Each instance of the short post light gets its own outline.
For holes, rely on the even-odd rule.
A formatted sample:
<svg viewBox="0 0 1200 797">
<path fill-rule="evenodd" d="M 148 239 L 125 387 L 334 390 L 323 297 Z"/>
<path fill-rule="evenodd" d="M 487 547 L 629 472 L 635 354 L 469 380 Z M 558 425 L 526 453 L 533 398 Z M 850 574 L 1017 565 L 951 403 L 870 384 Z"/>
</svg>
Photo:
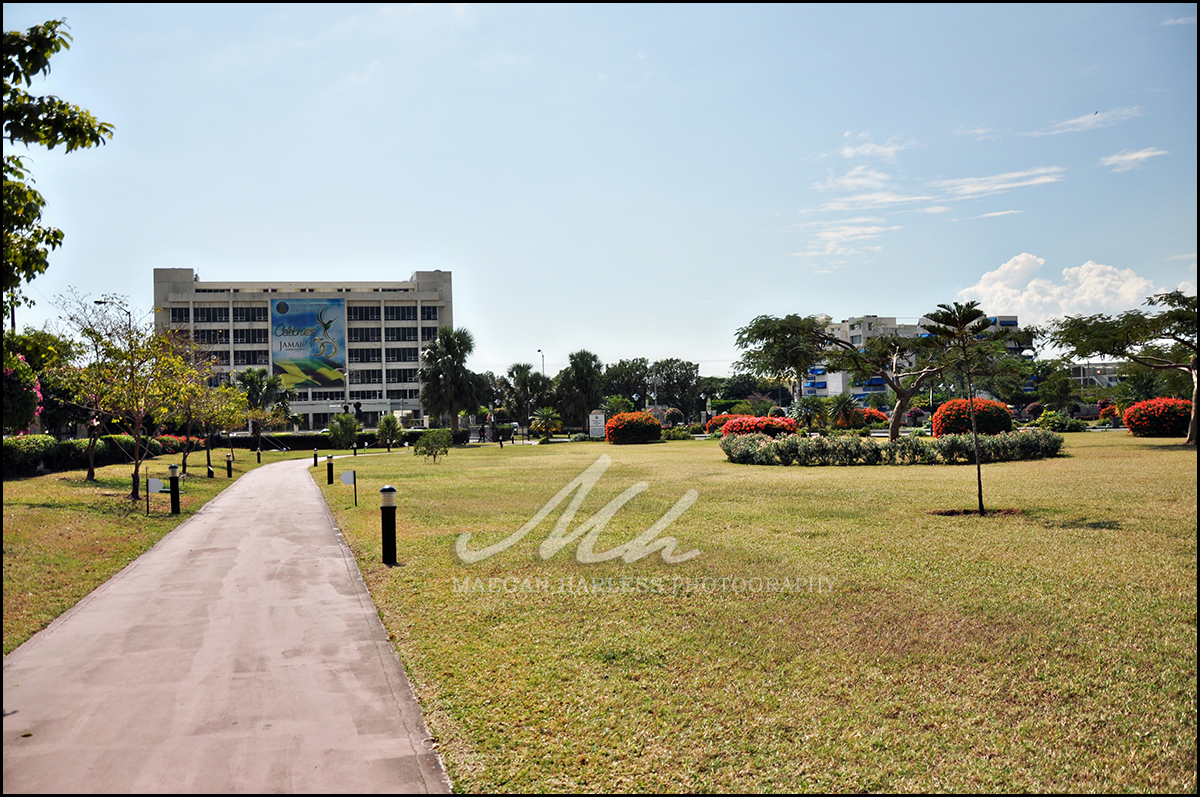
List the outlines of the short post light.
<svg viewBox="0 0 1200 797">
<path fill-rule="evenodd" d="M 385 485 L 380 489 L 382 541 L 382 560 L 384 564 L 393 565 L 397 564 L 396 559 L 396 489 L 390 485 Z"/>
<path fill-rule="evenodd" d="M 313 456 L 313 466 L 314 468 L 318 467 L 318 450 L 314 447 Z"/>
<path fill-rule="evenodd" d="M 326 458 L 327 470 L 327 484 L 331 485 L 334 483 L 333 478 L 333 456 L 328 454 Z"/>
<path fill-rule="evenodd" d="M 257 463 L 261 465 L 261 447 L 259 447 L 256 451 L 257 459 Z"/>
<path fill-rule="evenodd" d="M 232 461 L 233 455 L 229 453 L 225 454 L 227 474 L 227 478 L 232 478 Z"/>
<path fill-rule="evenodd" d="M 168 466 L 169 474 L 171 508 L 170 510 L 171 514 L 180 514 L 179 481 L 180 466 L 172 464 Z"/>
</svg>

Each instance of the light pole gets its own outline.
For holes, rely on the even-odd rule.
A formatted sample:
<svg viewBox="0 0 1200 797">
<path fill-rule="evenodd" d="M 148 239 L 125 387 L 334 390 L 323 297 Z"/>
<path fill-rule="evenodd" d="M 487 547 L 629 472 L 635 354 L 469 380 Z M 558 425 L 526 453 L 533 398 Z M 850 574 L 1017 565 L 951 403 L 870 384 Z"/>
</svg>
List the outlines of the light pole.
<svg viewBox="0 0 1200 797">
<path fill-rule="evenodd" d="M 544 354 L 542 350 L 538 348 L 538 352 L 541 356 L 541 365 L 542 365 L 541 369 L 543 377 L 545 377 L 545 373 Z"/>
</svg>

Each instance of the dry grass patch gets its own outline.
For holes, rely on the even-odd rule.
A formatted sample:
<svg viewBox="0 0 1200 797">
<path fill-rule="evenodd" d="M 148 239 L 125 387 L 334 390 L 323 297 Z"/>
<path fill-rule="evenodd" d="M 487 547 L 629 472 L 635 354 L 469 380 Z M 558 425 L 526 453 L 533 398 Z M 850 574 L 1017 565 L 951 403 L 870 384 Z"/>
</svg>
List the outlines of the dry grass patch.
<svg viewBox="0 0 1200 797">
<path fill-rule="evenodd" d="M 465 791 L 1195 790 L 1196 451 L 1173 444 L 1151 444 L 1115 435 L 1069 435 L 1065 459 L 984 466 L 985 502 L 1023 513 L 976 518 L 931 516 L 927 510 L 973 503 L 974 467 L 770 468 L 731 465 L 713 443 L 682 442 L 632 448 L 588 444 L 455 450 L 437 466 L 405 453 L 338 464 L 359 470 L 360 508 L 354 510 L 349 487 L 321 485 L 410 673 L 456 785 Z M 456 537 L 470 530 L 473 550 L 506 539 L 603 453 L 614 461 L 576 514 L 573 529 L 635 482 L 650 484 L 614 516 L 594 547 L 599 552 L 629 540 L 657 521 L 690 488 L 701 498 L 662 533 L 702 555 L 670 566 L 655 555 L 634 563 L 578 564 L 574 543 L 544 562 L 537 552 L 566 503 L 510 549 L 468 567 L 453 555 Z M 386 482 L 399 489 L 399 568 L 381 566 L 377 490 Z"/>
</svg>

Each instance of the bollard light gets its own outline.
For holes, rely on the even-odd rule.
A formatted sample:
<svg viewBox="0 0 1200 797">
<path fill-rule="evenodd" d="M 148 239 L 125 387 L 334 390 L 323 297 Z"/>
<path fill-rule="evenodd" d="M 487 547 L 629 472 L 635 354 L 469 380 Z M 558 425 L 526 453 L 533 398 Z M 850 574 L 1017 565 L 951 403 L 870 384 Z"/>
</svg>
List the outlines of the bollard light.
<svg viewBox="0 0 1200 797">
<path fill-rule="evenodd" d="M 232 479 L 232 460 L 233 456 L 231 453 L 227 453 L 225 456 L 227 472 L 227 477 Z"/>
<path fill-rule="evenodd" d="M 333 455 L 327 455 L 326 459 L 327 467 L 327 483 L 331 485 L 334 483 L 333 478 Z"/>
<path fill-rule="evenodd" d="M 318 465 L 318 450 L 314 447 L 313 454 L 313 466 L 315 469 Z"/>
<path fill-rule="evenodd" d="M 168 465 L 170 489 L 171 514 L 180 514 L 179 484 L 179 471 L 180 469 L 178 465 Z"/>
<path fill-rule="evenodd" d="M 396 489 L 390 485 L 385 485 L 380 489 L 382 545 L 382 562 L 391 566 L 396 564 L 396 535 L 395 526 L 396 504 Z"/>
</svg>

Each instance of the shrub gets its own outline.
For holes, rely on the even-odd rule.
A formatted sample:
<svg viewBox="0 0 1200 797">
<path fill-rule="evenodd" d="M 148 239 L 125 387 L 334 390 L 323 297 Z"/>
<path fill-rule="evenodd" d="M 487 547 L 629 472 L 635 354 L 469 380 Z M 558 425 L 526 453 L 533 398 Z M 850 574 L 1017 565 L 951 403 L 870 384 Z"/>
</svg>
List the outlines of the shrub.
<svg viewBox="0 0 1200 797">
<path fill-rule="evenodd" d="M 46 463 L 47 459 L 52 458 L 58 443 L 52 435 L 19 435 L 3 439 L 2 467 L 4 478 L 35 473 L 39 464 Z"/>
<path fill-rule="evenodd" d="M 414 447 L 414 455 L 428 457 L 432 456 L 435 464 L 438 456 L 449 452 L 452 442 L 452 434 L 450 429 L 441 428 L 439 429 L 429 429 L 421 434 Z"/>
<path fill-rule="evenodd" d="M 1069 432 L 1083 432 L 1087 430 L 1087 425 L 1084 421 L 1070 418 L 1057 411 L 1044 411 L 1034 423 L 1040 428 L 1058 433 Z"/>
<path fill-rule="evenodd" d="M 968 434 L 972 432 L 969 401 L 965 399 L 953 399 L 943 404 L 933 416 L 933 433 L 935 437 L 951 434 Z M 976 425 L 979 433 L 991 435 L 1012 431 L 1012 414 L 1006 405 L 1001 402 L 977 398 L 973 400 L 976 418 Z"/>
<path fill-rule="evenodd" d="M 721 438 L 720 444 L 730 462 L 737 464 L 768 465 L 775 465 L 780 463 L 775 452 L 777 442 L 772 438 L 760 433 L 742 435 L 726 435 Z"/>
<path fill-rule="evenodd" d="M 737 435 L 760 433 L 772 437 L 788 434 L 794 434 L 796 430 L 796 424 L 793 419 L 784 417 L 743 417 L 728 420 L 722 428 L 722 435 L 732 434 Z"/>
<path fill-rule="evenodd" d="M 683 412 L 679 409 L 671 406 L 665 413 L 664 418 L 667 424 L 671 426 L 682 423 L 684 420 Z"/>
<path fill-rule="evenodd" d="M 692 440 L 693 438 L 690 432 L 686 429 L 675 427 L 677 428 L 664 429 L 661 434 L 661 440 Z"/>
<path fill-rule="evenodd" d="M 786 417 L 786 412 L 782 407 L 776 406 L 772 406 L 766 415 L 769 417 Z"/>
<path fill-rule="evenodd" d="M 662 427 L 658 420 L 648 413 L 644 412 L 620 413 L 608 420 L 605 426 L 605 438 L 609 443 L 618 444 L 640 444 L 653 442 L 661 439 Z"/>
<path fill-rule="evenodd" d="M 742 417 L 756 417 L 752 415 L 724 414 L 716 416 L 708 421 L 706 429 L 709 434 L 714 434 L 721 435 L 724 424 L 731 419 Z"/>
<path fill-rule="evenodd" d="M 704 425 L 700 424 L 693 424 L 688 426 L 688 430 L 689 434 L 693 435 L 697 435 L 706 434 L 706 429 Z"/>
<path fill-rule="evenodd" d="M 1039 402 L 1034 401 L 1025 408 L 1026 413 L 1033 419 L 1037 419 L 1045 410 L 1044 406 Z"/>
<path fill-rule="evenodd" d="M 1116 407 L 1110 404 L 1101 408 L 1099 418 L 1102 422 L 1111 419 L 1115 420 L 1120 418 L 1120 414 Z"/>
<path fill-rule="evenodd" d="M 582 433 L 577 433 L 570 436 L 569 441 L 572 442 L 586 442 L 590 440 L 589 435 Z"/>
<path fill-rule="evenodd" d="M 888 423 L 889 420 L 886 414 L 874 408 L 861 408 L 855 410 L 853 423 L 848 427 L 840 418 L 834 425 L 839 428 L 859 428 L 878 423 Z"/>
<path fill-rule="evenodd" d="M 1191 417 L 1192 401 L 1172 398 L 1158 398 L 1135 404 L 1125 411 L 1121 422 L 1137 437 L 1168 437 L 1185 436 L 1188 432 Z"/>
</svg>

